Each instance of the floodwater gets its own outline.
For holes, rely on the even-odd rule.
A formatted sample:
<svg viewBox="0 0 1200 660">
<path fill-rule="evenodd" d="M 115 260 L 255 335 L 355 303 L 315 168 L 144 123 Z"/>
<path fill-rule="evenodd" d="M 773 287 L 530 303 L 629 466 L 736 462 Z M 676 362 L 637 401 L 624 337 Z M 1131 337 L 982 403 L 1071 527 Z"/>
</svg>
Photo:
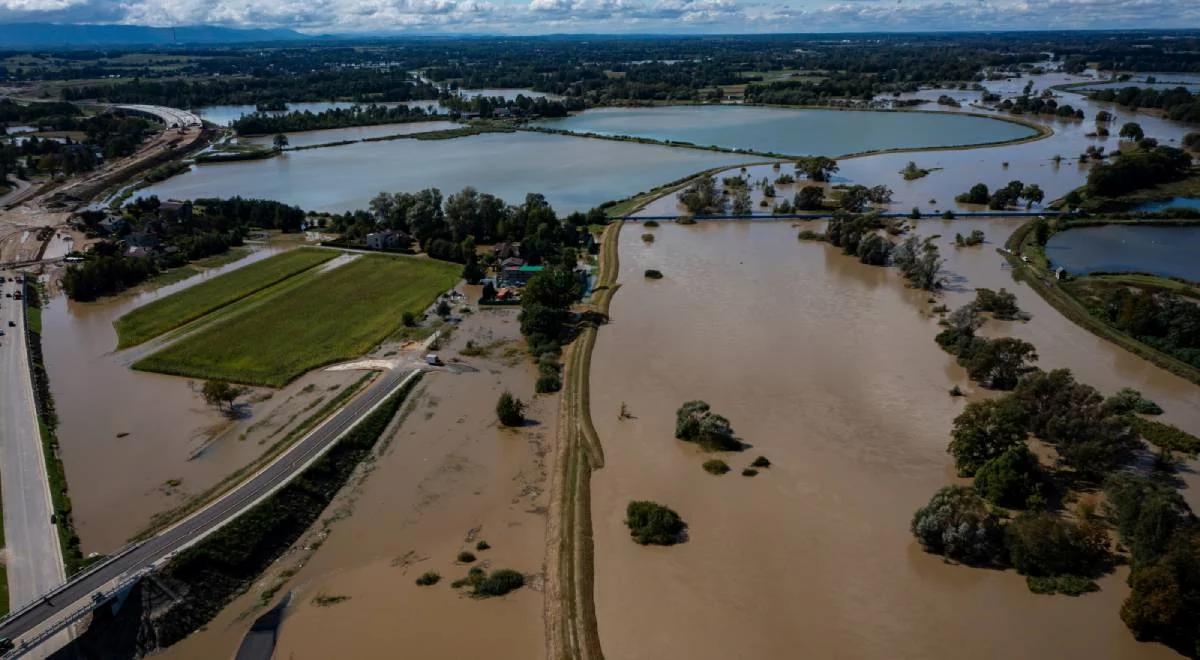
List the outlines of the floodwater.
<svg viewBox="0 0 1200 660">
<path fill-rule="evenodd" d="M 345 490 L 321 517 L 335 520 L 324 533 L 318 525 L 257 582 L 204 629 L 164 652 L 163 658 L 230 658 L 251 623 L 260 592 L 280 580 L 279 572 L 302 566 L 278 593 L 295 592 L 281 628 L 275 658 L 372 658 L 400 656 L 425 659 L 494 658 L 502 660 L 533 660 L 544 656 L 541 575 L 545 546 L 546 456 L 554 439 L 559 398 L 532 394 L 537 371 L 522 350 L 507 357 L 508 349 L 521 346 L 516 308 L 491 308 L 467 315 L 440 353 L 454 367 L 457 359 L 472 369 L 458 374 L 445 370 L 427 374 L 400 418 L 397 429 L 384 435 L 385 448 L 366 477 Z M 471 565 L 515 569 L 527 575 L 527 586 L 502 598 L 476 600 L 449 586 L 452 581 L 465 575 Z M 535 422 L 517 431 L 497 427 L 494 401 L 506 389 L 531 404 L 527 417 Z M 488 357 L 456 356 L 469 340 L 492 349 Z M 434 586 L 418 587 L 414 579 L 432 569 L 443 578 Z M 312 602 L 317 595 L 347 597 L 342 602 L 322 607 Z M 454 561 L 461 550 L 472 550 L 479 560 L 469 565 Z M 477 540 L 486 540 L 491 549 L 475 551 Z M 480 287 L 465 287 L 473 298 Z"/>
<path fill-rule="evenodd" d="M 691 227 L 665 223 L 647 245 L 634 225 L 621 234 L 621 288 L 613 300 L 610 323 L 600 332 L 592 369 L 592 414 L 604 445 L 606 464 L 592 479 L 597 611 L 604 654 L 614 658 L 846 657 L 935 658 L 981 657 L 1167 658 L 1175 655 L 1163 647 L 1135 642 L 1118 617 L 1126 590 L 1123 571 L 1101 580 L 1102 591 L 1079 598 L 1034 596 L 1016 573 L 954 566 L 922 551 L 907 530 L 912 513 L 940 487 L 956 481 L 947 447 L 952 420 L 964 404 L 946 393 L 957 384 L 973 398 L 983 396 L 933 340 L 938 325 L 927 313 L 928 294 L 905 288 L 896 270 L 865 266 L 822 243 L 800 242 L 789 223 L 700 223 Z M 921 222 L 922 235 L 940 234 L 950 285 L 942 300 L 953 308 L 971 298 L 975 285 L 1014 289 L 1031 322 L 988 325 L 985 332 L 1021 336 L 1037 345 L 1045 368 L 1066 366 L 1107 393 L 1126 385 L 1140 389 L 1167 409 L 1166 419 L 1196 433 L 1200 428 L 1197 388 L 1087 333 L 1059 316 L 1026 287 L 1013 282 L 1003 260 L 995 251 L 1019 220 Z M 750 449 L 723 457 L 735 471 L 716 478 L 700 469 L 707 455 L 673 438 L 674 410 L 690 399 L 704 399 L 728 419 Z M 636 546 L 623 523 L 625 506 L 631 499 L 651 499 L 675 508 L 689 524 L 688 541 L 670 549 Z M 989 243 L 977 248 L 951 248 L 953 233 L 983 228 Z M 738 474 L 757 455 L 768 456 L 773 466 L 752 479 Z M 648 267 L 662 270 L 663 280 L 646 280 L 642 274 Z M 1185 473 L 1188 499 L 1195 500 L 1194 476 Z M 634 419 L 617 419 L 623 402 Z"/>
<path fill-rule="evenodd" d="M 877 154 L 839 160 L 840 171 L 834 176 L 833 184 L 885 185 L 894 191 L 891 211 L 908 211 L 914 207 L 924 214 L 939 214 L 947 209 L 961 212 L 981 209 L 956 202 L 954 197 L 980 182 L 993 190 L 1015 180 L 1038 184 L 1045 193 L 1045 204 L 1084 184 L 1094 161 L 1079 162 L 1079 156 L 1091 145 L 1113 152 L 1121 148 L 1121 141 L 1115 136 L 1116 128 L 1129 121 L 1138 122 L 1147 134 L 1166 144 L 1177 144 L 1192 127 L 1147 113 L 1134 113 L 1110 103 L 1094 102 L 1079 94 L 1057 92 L 1055 100 L 1085 110 L 1085 121 L 1026 115 L 1021 118 L 1044 125 L 1055 131 L 1050 137 L 1023 143 L 966 149 L 937 149 L 918 152 Z M 1061 84 L 1091 79 L 1059 73 L 982 83 L 990 90 L 1009 97 L 1020 92 L 1027 82 L 1035 82 L 1035 92 Z M 1007 116 L 971 103 L 977 103 L 982 92 L 965 90 L 929 89 L 899 97 L 935 99 L 945 93 L 961 101 L 961 109 L 929 103 L 920 107 L 926 110 L 965 110 L 983 116 Z M 684 211 L 672 194 L 654 201 L 639 215 L 677 215 Z M 1114 135 L 1106 138 L 1097 136 L 1094 118 L 1099 110 L 1108 110 L 1115 118 L 1108 126 Z M 900 173 L 909 161 L 931 171 L 926 177 L 906 181 Z M 749 176 L 755 180 L 766 177 L 773 181 L 780 174 L 769 165 L 749 168 Z M 795 186 L 777 186 L 777 201 L 793 196 Z M 756 212 L 769 214 L 769 209 L 760 207 L 761 193 L 757 191 L 752 195 Z M 790 173 L 792 169 L 785 164 L 782 171 Z M 808 185 L 802 179 L 796 186 Z M 721 176 L 737 173 L 731 170 Z"/>
<path fill-rule="evenodd" d="M 1196 198 L 1177 197 L 1164 201 L 1146 202 L 1136 206 L 1131 210 L 1146 212 L 1155 212 L 1164 210 L 1170 208 L 1183 208 L 1200 210 L 1200 198 Z"/>
<path fill-rule="evenodd" d="M 520 203 L 527 193 L 542 193 L 560 214 L 587 210 L 603 202 L 632 195 L 703 169 L 739 163 L 744 158 L 731 154 L 525 132 L 487 134 L 446 140 L 401 140 L 364 143 L 294 152 L 270 159 L 194 166 L 187 172 L 138 191 L 141 196 L 158 195 L 160 199 L 188 199 L 238 195 L 282 201 L 312 211 L 341 212 L 367 208 L 370 199 L 380 192 L 412 192 L 435 186 L 448 196 L 468 185 L 500 197 L 512 204 Z"/>
<path fill-rule="evenodd" d="M 221 126 L 225 126 L 247 114 L 252 114 L 258 111 L 255 104 L 235 104 L 233 105 L 225 105 L 203 106 L 191 110 L 205 120 Z M 303 102 L 287 103 L 288 109 L 284 111 L 267 111 L 266 114 L 275 115 L 281 115 L 290 112 L 301 112 L 305 111 L 317 113 L 332 109 L 340 109 L 352 107 L 357 103 L 348 102 Z"/>
<path fill-rule="evenodd" d="M 1072 229 L 1052 235 L 1045 248 L 1046 254 L 1055 266 L 1062 266 L 1071 274 L 1083 274 L 1097 272 L 1137 272 L 1200 281 L 1200 262 L 1197 258 L 1197 248 L 1200 244 L 1200 226 L 1178 227 L 1156 226 L 1105 225 Z"/>
<path fill-rule="evenodd" d="M 409 134 L 458 128 L 460 124 L 447 121 L 425 121 L 415 122 L 294 132 L 287 133 L 290 147 L 301 147 L 352 140 L 356 141 L 387 136 Z M 239 143 L 273 146 L 273 135 L 239 138 Z"/>
<path fill-rule="evenodd" d="M 797 109 L 720 105 L 638 108 L 606 108 L 589 110 L 564 118 L 538 121 L 535 125 L 576 132 L 690 142 L 699 145 L 798 155 L 821 155 L 834 156 L 875 150 L 980 144 L 1015 140 L 1035 135 L 1035 130 L 1018 124 L 971 116 L 921 112 L 886 112 Z"/>
<path fill-rule="evenodd" d="M 113 352 L 118 340 L 112 322 L 134 307 L 280 251 L 276 248 L 263 248 L 237 262 L 209 270 L 181 282 L 138 295 L 127 295 L 92 303 L 74 303 L 61 296 L 53 298 L 43 313 L 43 349 L 59 420 L 58 435 L 72 500 L 75 523 L 85 553 L 110 553 L 148 525 L 153 515 L 180 505 L 188 495 L 199 493 L 262 454 L 266 446 L 259 441 L 269 429 L 248 430 L 255 422 L 276 412 L 282 415 L 297 415 L 296 410 L 331 387 L 355 380 L 349 372 L 318 372 L 299 380 L 266 400 L 253 403 L 250 416 L 233 424 L 204 403 L 197 384 L 187 379 L 129 369 L 129 360 Z M 316 391 L 300 392 L 311 383 Z M 243 400 L 254 401 L 262 395 L 251 395 Z"/>
</svg>

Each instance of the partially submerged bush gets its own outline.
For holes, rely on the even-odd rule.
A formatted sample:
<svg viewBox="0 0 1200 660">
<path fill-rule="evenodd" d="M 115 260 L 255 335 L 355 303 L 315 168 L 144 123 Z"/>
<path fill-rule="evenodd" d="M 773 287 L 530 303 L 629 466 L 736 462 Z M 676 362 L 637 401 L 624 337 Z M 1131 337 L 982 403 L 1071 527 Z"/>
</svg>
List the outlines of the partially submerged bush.
<svg viewBox="0 0 1200 660">
<path fill-rule="evenodd" d="M 476 543 L 476 551 L 484 551 L 490 549 L 490 544 L 485 540 L 481 540 Z"/>
<path fill-rule="evenodd" d="M 509 569 L 499 569 L 491 572 L 488 576 L 477 581 L 474 585 L 473 595 L 487 597 L 501 596 L 524 586 L 524 576 L 519 572 Z"/>
<path fill-rule="evenodd" d="M 665 506 L 649 501 L 631 501 L 627 507 L 626 523 L 634 540 L 641 545 L 672 545 L 681 541 L 686 525 L 676 512 Z"/>
<path fill-rule="evenodd" d="M 509 392 L 505 391 L 500 396 L 497 403 L 496 410 L 498 420 L 505 426 L 514 427 L 522 425 L 525 421 L 524 414 L 524 404 Z"/>
<path fill-rule="evenodd" d="M 758 468 L 766 468 L 771 466 L 771 461 L 764 456 L 759 456 L 751 463 L 751 467 Z"/>
<path fill-rule="evenodd" d="M 705 401 L 695 400 L 684 403 L 678 410 L 675 437 L 682 440 L 699 444 L 708 451 L 740 451 L 743 445 L 737 440 L 729 423 L 725 418 L 712 412 Z"/>
<path fill-rule="evenodd" d="M 756 469 L 747 467 L 749 468 L 745 468 L 741 471 L 742 476 L 749 477 L 753 477 L 760 473 Z"/>
<path fill-rule="evenodd" d="M 663 275 L 660 270 L 654 269 L 648 269 L 644 271 L 644 276 L 649 279 L 662 279 Z"/>
<path fill-rule="evenodd" d="M 1200 438 L 1171 425 L 1152 420 L 1137 418 L 1134 422 L 1134 428 L 1143 439 L 1161 449 L 1180 452 L 1190 456 L 1194 456 L 1200 453 Z"/>
<path fill-rule="evenodd" d="M 1104 406 L 1107 413 L 1112 414 L 1119 414 L 1136 413 L 1146 415 L 1161 415 L 1164 411 L 1155 402 L 1144 397 L 1138 390 L 1127 387 L 1120 390 L 1112 396 L 1105 400 Z"/>
<path fill-rule="evenodd" d="M 1012 320 L 1019 317 L 1020 311 L 1016 303 L 1016 296 L 1002 287 L 998 292 L 985 288 L 977 288 L 976 293 L 976 307 L 981 311 L 991 312 L 995 318 L 1005 320 Z"/>
<path fill-rule="evenodd" d="M 441 580 L 441 575 L 434 571 L 429 571 L 424 573 L 415 580 L 416 584 L 420 586 L 432 586 Z"/>
<path fill-rule="evenodd" d="M 643 227 L 652 228 L 659 227 L 660 223 L 655 220 L 649 220 L 643 223 Z"/>
<path fill-rule="evenodd" d="M 1017 445 L 1007 450 L 999 456 L 984 463 L 976 473 L 974 485 L 977 492 L 991 503 L 1011 508 L 1025 508 L 1030 497 L 1039 492 L 1043 481 L 1041 468 L 1037 458 L 1025 445 Z"/>
<path fill-rule="evenodd" d="M 916 538 L 927 551 L 969 564 L 986 565 L 998 563 L 1003 555 L 1003 535 L 995 517 L 988 508 L 986 502 L 968 486 L 947 486 L 936 492 L 928 504 L 916 511 L 911 523 L 911 530 Z"/>
<path fill-rule="evenodd" d="M 1038 577 L 1075 576 L 1092 578 L 1105 572 L 1112 566 L 1112 557 L 1109 551 L 1109 538 L 1105 528 L 1090 522 L 1075 523 L 1048 513 L 1023 513 L 1005 528 L 1005 543 L 1012 566 L 1022 574 Z"/>
<path fill-rule="evenodd" d="M 476 560 L 476 556 L 469 551 L 460 551 L 457 556 L 457 561 L 461 563 L 471 563 Z"/>
<path fill-rule="evenodd" d="M 651 233 L 645 233 L 641 235 L 641 240 L 647 243 L 651 243 L 655 241 L 655 236 Z"/>
<path fill-rule="evenodd" d="M 1071 575 L 1049 577 L 1027 576 L 1026 580 L 1027 586 L 1031 592 L 1038 594 L 1061 594 L 1071 596 L 1078 596 L 1100 590 L 1099 586 L 1089 578 Z"/>
<path fill-rule="evenodd" d="M 711 459 L 704 462 L 702 466 L 705 471 L 715 475 L 721 475 L 727 473 L 731 469 L 727 463 L 718 459 Z"/>
</svg>

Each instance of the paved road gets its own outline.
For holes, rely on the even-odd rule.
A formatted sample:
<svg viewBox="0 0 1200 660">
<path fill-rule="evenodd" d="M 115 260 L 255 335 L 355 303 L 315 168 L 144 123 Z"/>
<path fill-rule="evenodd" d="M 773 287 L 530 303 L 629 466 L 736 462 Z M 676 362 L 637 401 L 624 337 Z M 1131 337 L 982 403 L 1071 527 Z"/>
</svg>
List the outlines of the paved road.
<svg viewBox="0 0 1200 660">
<path fill-rule="evenodd" d="M 202 121 L 199 116 L 187 111 L 161 106 L 137 104 L 126 104 L 113 106 L 119 109 L 153 115 L 159 118 L 169 128 L 173 126 L 181 128 L 198 127 L 202 125 Z"/>
<path fill-rule="evenodd" d="M 147 541 L 127 549 L 104 565 L 76 576 L 65 586 L 37 604 L 0 622 L 0 635 L 17 641 L 28 632 L 42 628 L 46 623 L 61 619 L 91 602 L 93 595 L 109 582 L 131 576 L 151 567 L 214 531 L 286 483 L 319 456 L 358 421 L 396 390 L 414 372 L 397 370 L 386 373 L 374 384 L 265 468 L 206 508 Z"/>
<path fill-rule="evenodd" d="M 38 598 L 64 582 L 65 576 L 56 528 L 51 522 L 52 508 L 43 452 L 37 422 L 24 332 L 25 328 L 21 302 L 0 296 L 0 328 L 5 334 L 0 339 L 0 439 L 0 486 L 2 490 L 7 569 L 10 598 L 10 609 L 14 610 Z M 0 291 L 11 294 L 21 285 L 7 281 L 17 273 L 0 270 L 3 281 Z"/>
</svg>

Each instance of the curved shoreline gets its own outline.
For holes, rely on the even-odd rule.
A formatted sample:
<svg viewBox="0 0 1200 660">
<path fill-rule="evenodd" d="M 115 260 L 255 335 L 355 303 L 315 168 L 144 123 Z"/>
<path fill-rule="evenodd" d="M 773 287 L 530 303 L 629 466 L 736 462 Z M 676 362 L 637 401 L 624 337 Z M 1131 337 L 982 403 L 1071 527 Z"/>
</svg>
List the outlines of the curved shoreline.
<svg viewBox="0 0 1200 660">
<path fill-rule="evenodd" d="M 876 113 L 921 113 L 935 115 L 954 115 L 1000 121 L 1018 125 L 1036 131 L 1033 135 L 1006 140 L 954 145 L 936 145 L 920 147 L 893 147 L 853 152 L 829 157 L 839 160 L 892 153 L 912 153 L 932 151 L 947 151 L 989 148 L 1027 143 L 1050 137 L 1056 133 L 1052 127 L 1016 117 L 1002 117 L 963 111 L 941 111 L 918 109 L 884 109 L 844 108 L 820 106 L 788 106 L 761 104 L 698 104 L 692 105 L 671 104 L 658 106 L 610 106 L 615 107 L 701 107 L 705 105 L 713 107 L 757 107 L 792 110 L 807 110 Z M 794 159 L 824 154 L 791 154 L 713 145 L 699 145 L 691 142 L 668 140 L 630 135 L 609 135 L 592 132 L 584 132 L 541 126 L 531 126 L 525 125 L 516 130 L 569 136 L 646 144 L 677 148 L 686 148 L 721 153 L 729 153 L 776 159 Z"/>
</svg>

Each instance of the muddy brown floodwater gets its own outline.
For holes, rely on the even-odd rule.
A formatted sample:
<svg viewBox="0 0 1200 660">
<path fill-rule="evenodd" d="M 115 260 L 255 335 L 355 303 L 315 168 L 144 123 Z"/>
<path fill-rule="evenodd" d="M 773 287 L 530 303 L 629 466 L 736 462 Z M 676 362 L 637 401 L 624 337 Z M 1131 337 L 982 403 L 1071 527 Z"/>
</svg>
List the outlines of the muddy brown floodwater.
<svg viewBox="0 0 1200 660">
<path fill-rule="evenodd" d="M 1079 598 L 1033 595 L 1016 573 L 954 566 L 922 551 L 907 529 L 912 513 L 955 476 L 946 449 L 952 420 L 964 404 L 946 393 L 956 383 L 975 397 L 981 395 L 933 338 L 938 329 L 925 293 L 907 289 L 895 270 L 865 266 L 824 244 L 797 241 L 796 228 L 784 223 L 703 223 L 693 226 L 663 225 L 650 245 L 640 240 L 640 230 L 621 233 L 621 287 L 611 306 L 612 322 L 600 332 L 592 367 L 592 414 L 604 445 L 607 464 L 592 477 L 597 613 L 606 658 L 886 657 L 891 658 L 1170 658 L 1166 647 L 1136 642 L 1118 617 L 1126 591 L 1123 570 L 1100 581 L 1102 591 Z M 986 331 L 1018 335 L 1037 344 L 1044 367 L 1068 366 L 1105 393 L 1130 384 L 1162 404 L 1170 421 L 1200 432 L 1195 388 L 1066 322 L 1026 286 L 1015 284 L 996 251 L 1017 221 L 922 222 L 919 234 L 939 234 L 952 286 L 942 299 L 953 308 L 973 295 L 974 286 L 1008 287 L 1034 318 L 1026 324 L 989 324 Z M 673 438 L 675 408 L 690 399 L 703 399 L 728 418 L 751 449 L 723 457 L 735 471 L 715 478 L 700 468 L 707 455 Z M 625 505 L 632 499 L 652 499 L 674 508 L 690 524 L 688 542 L 669 548 L 636 546 L 623 523 Z M 952 237 L 982 227 L 990 243 L 978 248 L 954 249 Z M 754 478 L 741 477 L 739 470 L 761 453 L 774 464 Z M 662 280 L 644 279 L 647 267 L 662 270 Z M 623 402 L 634 419 L 617 419 Z"/>
<path fill-rule="evenodd" d="M 367 472 L 358 474 L 320 518 L 330 524 L 318 524 L 241 597 L 229 605 L 206 627 L 165 652 L 163 658 L 231 658 L 255 617 L 262 612 L 261 593 L 279 586 L 274 601 L 291 589 L 295 595 L 281 625 L 276 659 L 409 657 L 426 659 L 493 658 L 504 660 L 529 660 L 544 657 L 541 580 L 545 544 L 546 456 L 555 434 L 559 398 L 532 395 L 537 372 L 524 352 L 515 308 L 492 308 L 468 315 L 439 355 L 449 362 L 471 340 L 490 349 L 487 356 L 457 357 L 472 369 L 458 374 L 443 369 L 428 374 L 383 440 L 385 447 Z M 518 570 L 526 575 L 527 586 L 504 597 L 478 600 L 449 585 L 475 565 Z M 526 415 L 536 422 L 516 431 L 498 427 L 495 417 L 495 401 L 505 388 L 532 405 Z M 432 569 L 443 578 L 434 586 L 418 587 L 414 579 Z M 461 550 L 472 550 L 479 560 L 471 565 L 455 562 Z M 324 607 L 313 602 L 318 595 L 347 598 Z M 475 551 L 477 540 L 486 540 L 491 549 Z"/>
<path fill-rule="evenodd" d="M 337 391 L 362 376 L 353 372 L 314 372 L 275 392 L 260 388 L 245 398 L 247 416 L 233 422 L 203 403 L 198 384 L 184 378 L 131 370 L 128 357 L 113 351 L 118 342 L 112 322 L 139 305 L 278 252 L 281 248 L 264 246 L 238 262 L 205 271 L 184 281 L 139 294 L 128 294 L 92 303 L 74 303 L 61 295 L 52 299 L 43 313 L 43 348 L 59 422 L 58 437 L 73 504 L 73 515 L 84 553 L 113 551 L 149 525 L 154 515 L 183 504 L 189 496 L 202 492 L 255 459 L 288 428 L 305 420 L 314 401 L 331 399 Z"/>
</svg>

